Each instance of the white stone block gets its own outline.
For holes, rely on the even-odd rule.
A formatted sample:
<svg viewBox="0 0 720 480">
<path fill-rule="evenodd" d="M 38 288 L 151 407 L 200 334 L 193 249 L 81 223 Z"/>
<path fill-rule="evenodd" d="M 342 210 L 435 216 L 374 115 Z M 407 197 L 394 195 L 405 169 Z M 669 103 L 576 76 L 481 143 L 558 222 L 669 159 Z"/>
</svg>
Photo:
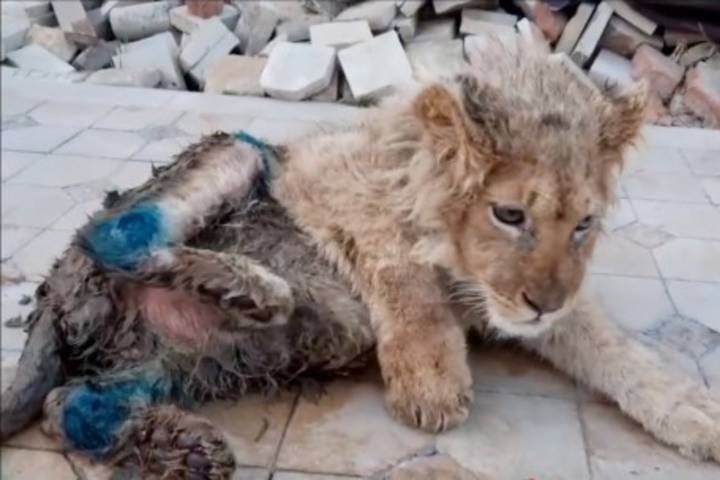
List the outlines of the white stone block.
<svg viewBox="0 0 720 480">
<path fill-rule="evenodd" d="M 310 40 L 310 28 L 314 25 L 328 23 L 331 19 L 325 15 L 319 14 L 310 14 L 299 17 L 281 21 L 276 27 L 275 32 L 276 35 L 283 35 L 291 42 L 304 42 Z"/>
<path fill-rule="evenodd" d="M 331 81 L 336 67 L 336 55 L 335 48 L 296 43 L 284 42 L 278 44 L 269 56 L 267 64 L 261 76 L 260 82 L 265 92 L 274 97 L 289 100 L 303 100 L 327 88 Z"/>
<path fill-rule="evenodd" d="M 117 7 L 111 10 L 109 17 L 111 26 L 114 33 L 117 38 L 122 41 L 132 41 L 152 36 L 169 30 L 171 26 L 170 19 L 170 11 L 175 4 L 162 0 L 162 1 Z"/>
<path fill-rule="evenodd" d="M 26 38 L 29 43 L 40 45 L 59 58 L 64 62 L 68 62 L 73 59 L 78 50 L 78 46 L 67 39 L 64 33 L 61 29 L 57 28 L 46 27 L 38 25 L 33 25 L 30 29 Z"/>
<path fill-rule="evenodd" d="M 257 56 L 266 58 L 270 56 L 275 47 L 280 44 L 288 41 L 287 34 L 284 33 L 277 35 L 276 34 L 275 38 L 264 47 L 257 55 Z"/>
<path fill-rule="evenodd" d="M 154 88 L 160 84 L 162 80 L 162 73 L 156 69 L 111 68 L 107 69 L 99 70 L 89 75 L 85 82 L 89 83 L 118 86 Z"/>
<path fill-rule="evenodd" d="M 170 21 L 173 26 L 184 33 L 189 34 L 205 19 L 190 14 L 187 5 L 182 6 L 173 8 L 170 12 Z M 226 25 L 228 29 L 233 30 L 236 28 L 240 15 L 239 9 L 224 3 L 223 9 L 217 17 Z"/>
<path fill-rule="evenodd" d="M 181 66 L 198 82 L 200 86 L 204 87 L 207 70 L 210 64 L 229 53 L 239 45 L 239 40 L 225 25 L 219 18 L 213 17 L 204 21 L 189 35 L 189 39 L 183 47 L 179 57 Z"/>
<path fill-rule="evenodd" d="M 330 83 L 327 87 L 316 94 L 309 98 L 310 101 L 325 102 L 334 102 L 338 100 L 339 92 L 339 79 L 340 77 L 338 69 L 336 69 L 333 75 Z"/>
<path fill-rule="evenodd" d="M 279 18 L 275 11 L 258 2 L 243 2 L 241 11 L 241 15 L 235 30 L 235 33 L 240 42 L 240 47 L 245 55 L 256 55 L 268 44 L 278 22 Z"/>
<path fill-rule="evenodd" d="M 50 4 L 50 0 L 3 0 L 0 4 L 0 12 L 3 17 L 8 16 L 25 18 L 29 20 L 34 24 L 37 19 L 46 17 L 51 11 Z"/>
<path fill-rule="evenodd" d="M 48 72 L 65 73 L 76 71 L 73 67 L 48 51 L 48 50 L 36 44 L 32 44 L 7 54 L 7 58 L 12 65 L 22 69 L 36 70 Z"/>
<path fill-rule="evenodd" d="M 450 40 L 455 38 L 456 34 L 456 24 L 455 20 L 451 18 L 439 19 L 423 21 L 420 21 L 418 27 L 417 32 L 413 40 L 415 42 L 429 41 Z"/>
<path fill-rule="evenodd" d="M 595 5 L 583 2 L 578 5 L 576 13 L 568 22 L 555 47 L 555 51 L 559 53 L 565 53 L 569 55 L 573 50 L 592 15 L 595 9 Z"/>
<path fill-rule="evenodd" d="M 351 88 L 354 98 L 360 100 L 365 98 L 381 96 L 390 93 L 399 86 L 413 82 L 412 69 L 396 32 L 390 31 L 372 39 L 342 50 L 338 54 L 343 71 Z"/>
<path fill-rule="evenodd" d="M 633 82 L 632 75 L 632 62 L 626 58 L 616 53 L 604 49 L 600 51 L 593 63 L 589 71 L 589 76 L 597 85 L 601 87 L 613 84 L 617 84 L 622 86 L 631 84 Z"/>
<path fill-rule="evenodd" d="M 457 73 L 462 72 L 467 65 L 464 59 L 463 40 L 457 39 L 456 40 L 432 41 L 407 44 L 406 53 L 416 79 L 420 81 L 427 81 L 436 79 L 442 76 L 450 77 Z"/>
<path fill-rule="evenodd" d="M 433 8 L 437 14 L 442 14 L 466 8 L 473 8 L 494 9 L 498 8 L 498 0 L 433 0 Z"/>
<path fill-rule="evenodd" d="M 503 35 L 507 34 L 511 31 L 515 31 L 514 25 L 517 17 L 509 15 L 505 16 L 489 17 L 483 14 L 495 12 L 487 12 L 472 9 L 474 10 L 463 10 L 460 29 L 460 33 L 468 35 L 472 35 L 492 33 L 499 35 Z"/>
<path fill-rule="evenodd" d="M 95 43 L 97 39 L 97 34 L 88 16 L 82 3 L 78 0 L 52 0 L 51 3 L 61 29 L 68 34 L 70 39 L 76 42 L 87 44 Z"/>
<path fill-rule="evenodd" d="M 634 9 L 624 1 L 620 0 L 608 0 L 607 3 L 612 7 L 615 14 L 624 19 L 644 33 L 648 35 L 653 35 L 658 28 L 658 24 L 640 13 Z"/>
<path fill-rule="evenodd" d="M 26 34 L 30 28 L 30 22 L 26 18 L 20 17 L 14 17 L 3 15 L 1 19 L 1 32 L 2 36 L 0 52 L 0 61 L 5 60 L 8 53 L 16 50 L 22 47 L 25 41 Z"/>
<path fill-rule="evenodd" d="M 113 57 L 117 52 L 120 46 L 119 41 L 107 42 L 101 41 L 96 45 L 88 47 L 75 58 L 72 63 L 74 67 L 80 70 L 85 70 L 94 71 L 102 69 L 112 64 Z"/>
<path fill-rule="evenodd" d="M 114 67 L 136 69 L 159 69 L 162 75 L 161 84 L 162 88 L 179 89 L 185 89 L 186 85 L 181 71 L 178 64 L 178 48 L 173 35 L 169 32 L 164 32 L 142 40 L 122 45 L 117 55 L 113 57 Z"/>
<path fill-rule="evenodd" d="M 527 18 L 523 18 L 518 22 L 516 26 L 519 36 L 525 43 L 545 52 L 550 54 L 551 49 L 549 44 L 543 33 L 536 24 L 535 24 Z"/>
<path fill-rule="evenodd" d="M 260 78 L 267 62 L 267 58 L 235 55 L 228 55 L 216 60 L 208 67 L 204 91 L 209 93 L 262 96 L 265 92 L 260 84 Z"/>
<path fill-rule="evenodd" d="M 310 26 L 310 32 L 311 43 L 314 45 L 332 47 L 338 49 L 346 47 L 372 38 L 372 34 L 369 26 L 366 20 L 326 23 Z"/>
<path fill-rule="evenodd" d="M 425 0 L 401 0 L 398 4 L 398 8 L 402 14 L 407 17 L 411 17 L 417 14 L 420 9 L 426 3 Z"/>
<path fill-rule="evenodd" d="M 389 29 L 397 12 L 397 8 L 394 1 L 380 0 L 370 0 L 353 5 L 342 11 L 335 19 L 336 21 L 367 20 L 372 32 L 382 32 Z"/>
<path fill-rule="evenodd" d="M 612 7 L 606 2 L 602 2 L 597 7 L 590 21 L 571 54 L 571 59 L 577 63 L 581 67 L 585 65 L 593 55 L 613 13 Z"/>
<path fill-rule="evenodd" d="M 464 9 L 462 12 L 462 18 L 460 32 L 471 34 L 484 32 L 486 29 L 484 25 L 488 23 L 505 26 L 514 26 L 518 20 L 517 16 L 501 12 L 476 9 Z M 479 32 L 475 30 L 475 26 L 480 22 Z"/>
<path fill-rule="evenodd" d="M 395 31 L 397 31 L 400 37 L 404 43 L 412 42 L 417 32 L 418 26 L 418 19 L 417 15 L 408 17 L 403 15 L 398 15 L 393 21 L 392 26 Z"/>
</svg>

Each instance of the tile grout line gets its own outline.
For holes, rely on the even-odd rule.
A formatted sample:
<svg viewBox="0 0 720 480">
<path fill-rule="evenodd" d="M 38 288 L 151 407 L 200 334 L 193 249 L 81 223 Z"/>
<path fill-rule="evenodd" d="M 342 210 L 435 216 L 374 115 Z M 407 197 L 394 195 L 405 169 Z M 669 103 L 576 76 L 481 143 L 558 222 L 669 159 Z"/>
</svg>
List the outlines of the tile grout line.
<svg viewBox="0 0 720 480">
<path fill-rule="evenodd" d="M 277 468 L 277 463 L 281 450 L 286 438 L 287 432 L 289 429 L 290 424 L 299 405 L 301 392 L 298 392 L 294 397 L 288 417 L 283 429 L 272 459 L 268 467 L 269 477 L 272 478 Z"/>
<path fill-rule="evenodd" d="M 583 450 L 585 458 L 587 471 L 589 476 L 589 480 L 593 480 L 594 474 L 592 466 L 590 449 L 587 432 L 587 428 L 582 413 L 582 401 L 579 392 L 577 392 L 575 402 L 576 412 L 580 428 L 581 437 L 583 442 Z"/>
</svg>

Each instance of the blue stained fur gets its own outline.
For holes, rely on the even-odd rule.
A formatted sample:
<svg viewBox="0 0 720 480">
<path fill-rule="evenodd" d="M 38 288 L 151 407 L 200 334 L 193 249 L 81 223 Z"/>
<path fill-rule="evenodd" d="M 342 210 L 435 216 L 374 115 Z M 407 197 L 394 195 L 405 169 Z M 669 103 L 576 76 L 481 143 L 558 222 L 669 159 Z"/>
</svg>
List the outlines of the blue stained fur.
<svg viewBox="0 0 720 480">
<path fill-rule="evenodd" d="M 140 204 L 125 212 L 95 224 L 85 236 L 85 245 L 91 257 L 98 262 L 106 266 L 130 270 L 135 268 L 147 258 L 153 249 L 167 245 L 169 238 L 163 212 L 157 205 L 149 203 Z"/>
<path fill-rule="evenodd" d="M 262 160 L 259 182 L 256 182 L 254 190 L 250 196 L 262 196 L 267 193 L 269 189 L 270 167 L 271 158 L 275 153 L 273 148 L 269 144 L 246 132 L 242 131 L 239 131 L 234 134 L 235 139 L 239 141 L 247 144 L 255 148 L 260 154 Z"/>
<path fill-rule="evenodd" d="M 72 390 L 65 401 L 62 414 L 62 426 L 65 436 L 72 447 L 86 452 L 98 457 L 111 453 L 117 445 L 122 428 L 135 411 L 169 399 L 172 394 L 172 381 L 168 378 L 145 376 L 140 378 L 120 381 L 104 385 L 83 384 Z"/>
</svg>

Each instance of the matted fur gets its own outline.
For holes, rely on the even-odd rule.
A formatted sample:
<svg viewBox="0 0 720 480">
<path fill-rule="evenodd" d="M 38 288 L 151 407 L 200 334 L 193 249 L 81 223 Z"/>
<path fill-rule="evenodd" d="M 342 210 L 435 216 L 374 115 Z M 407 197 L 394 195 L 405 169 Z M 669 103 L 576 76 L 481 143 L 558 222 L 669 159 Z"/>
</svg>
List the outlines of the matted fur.
<svg viewBox="0 0 720 480">
<path fill-rule="evenodd" d="M 471 411 L 472 381 L 466 359 L 465 329 L 471 325 L 493 336 L 512 337 L 574 377 L 607 395 L 656 437 L 694 458 L 720 459 L 720 402 L 715 393 L 663 365 L 655 354 L 624 334 L 585 300 L 581 288 L 585 270 L 613 194 L 624 151 L 640 130 L 645 99 L 643 89 L 601 92 L 588 87 L 554 59 L 524 49 L 516 52 L 490 52 L 486 70 L 462 72 L 403 94 L 367 112 L 360 124 L 303 138 L 277 149 L 280 167 L 271 180 L 271 196 L 255 190 L 239 173 L 259 164 L 257 151 L 216 134 L 191 148 L 148 183 L 121 196 L 81 231 L 78 244 L 67 251 L 38 291 L 38 307 L 31 317 L 31 338 L 20 366 L 34 365 L 38 335 L 47 335 L 45 361 L 59 356 L 71 389 L 80 378 L 106 381 L 145 368 L 180 380 L 183 398 L 199 400 L 240 395 L 249 388 L 283 386 L 300 377 L 337 371 L 353 364 L 376 343 L 389 412 L 403 422 L 434 432 L 460 425 Z M 98 265 L 85 256 L 87 231 L 143 202 L 156 202 L 185 213 L 174 245 L 162 245 L 138 271 L 119 271 Z M 8 411 L 19 412 L 27 381 L 21 379 L 10 397 L 3 395 L 3 437 L 31 418 L 5 423 Z M 518 227 L 501 222 L 493 212 L 497 206 L 520 208 L 527 219 Z M 173 309 L 172 297 L 180 292 L 188 302 L 210 303 L 211 315 L 199 308 Z M 229 188 L 215 198 L 201 180 L 208 171 Z M 65 379 L 40 382 L 34 399 Z M 193 332 L 182 332 L 183 313 L 189 313 Z M 62 433 L 50 404 L 51 431 Z M 126 432 L 145 428 L 140 415 Z M 202 198 L 197 207 L 182 198 Z M 233 168 L 232 157 L 243 163 L 243 169 Z M 175 411 L 173 425 L 182 424 Z"/>
</svg>

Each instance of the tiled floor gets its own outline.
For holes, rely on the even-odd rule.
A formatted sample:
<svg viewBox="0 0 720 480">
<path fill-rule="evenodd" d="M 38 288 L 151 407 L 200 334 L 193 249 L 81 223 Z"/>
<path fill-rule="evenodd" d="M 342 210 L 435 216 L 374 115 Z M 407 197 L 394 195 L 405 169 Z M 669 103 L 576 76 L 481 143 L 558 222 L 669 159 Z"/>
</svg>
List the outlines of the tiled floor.
<svg viewBox="0 0 720 480">
<path fill-rule="evenodd" d="M 685 480 L 720 478 L 720 466 L 693 463 L 660 446 L 601 399 L 520 352 L 491 348 L 471 353 L 477 399 L 470 420 L 460 428 L 439 436 L 424 435 L 393 422 L 383 410 L 380 384 L 376 371 L 328 385 L 326 394 L 314 399 L 288 394 L 272 400 L 252 396 L 238 403 L 207 405 L 201 412 L 223 428 L 241 466 L 237 479 L 326 480 L 369 477 L 418 452 L 438 451 L 448 453 L 464 466 L 493 479 L 620 480 L 624 479 Z M 105 190 L 133 186 L 148 177 L 152 163 L 164 162 L 202 134 L 218 129 L 245 129 L 274 141 L 299 135 L 321 123 L 348 122 L 356 112 L 346 107 L 313 103 L 294 104 L 269 100 L 64 84 L 60 87 L 41 80 L 2 78 L 2 322 L 32 308 L 17 304 L 22 296 L 30 293 L 88 213 L 98 208 Z M 646 129 L 646 143 L 633 153 L 633 162 L 623 178 L 618 202 L 592 268 L 591 287 L 614 319 L 656 347 L 672 362 L 702 382 L 720 389 L 720 132 L 655 128 Z M 65 454 L 34 427 L 7 442 L 2 448 L 2 479 L 108 479 L 108 470 L 74 454 Z M 7 381 L 24 343 L 24 333 L 2 325 L 3 386 Z"/>
</svg>

